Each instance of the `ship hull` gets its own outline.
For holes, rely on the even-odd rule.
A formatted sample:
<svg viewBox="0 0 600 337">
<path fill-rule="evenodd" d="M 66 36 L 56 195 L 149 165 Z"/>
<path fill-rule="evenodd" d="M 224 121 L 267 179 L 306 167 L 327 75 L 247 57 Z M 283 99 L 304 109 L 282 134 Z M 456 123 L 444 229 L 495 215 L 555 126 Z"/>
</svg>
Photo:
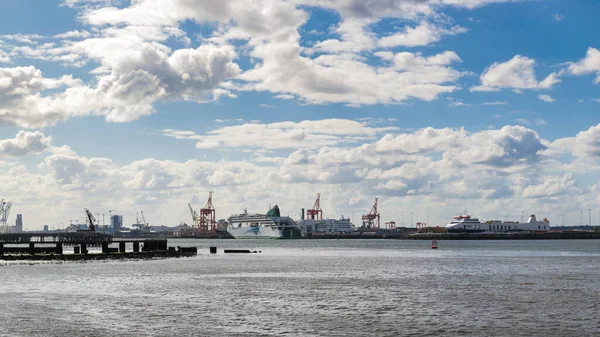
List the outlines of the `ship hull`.
<svg viewBox="0 0 600 337">
<path fill-rule="evenodd" d="M 281 230 L 269 227 L 240 227 L 236 228 L 229 228 L 227 232 L 236 239 L 298 239 L 303 238 L 302 234 L 300 230 L 289 229 L 285 229 Z"/>
</svg>

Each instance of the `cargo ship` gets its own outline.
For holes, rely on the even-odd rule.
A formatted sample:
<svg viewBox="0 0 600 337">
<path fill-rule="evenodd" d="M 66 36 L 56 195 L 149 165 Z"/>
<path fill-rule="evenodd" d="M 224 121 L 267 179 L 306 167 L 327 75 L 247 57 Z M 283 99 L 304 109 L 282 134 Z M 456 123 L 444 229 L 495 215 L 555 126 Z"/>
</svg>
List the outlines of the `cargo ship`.
<svg viewBox="0 0 600 337">
<path fill-rule="evenodd" d="M 279 207 L 276 205 L 265 214 L 249 214 L 246 210 L 244 213 L 230 216 L 228 220 L 229 225 L 226 231 L 236 239 L 290 239 L 303 238 L 305 234 L 301 227 L 292 219 L 287 216 L 281 216 Z"/>
</svg>

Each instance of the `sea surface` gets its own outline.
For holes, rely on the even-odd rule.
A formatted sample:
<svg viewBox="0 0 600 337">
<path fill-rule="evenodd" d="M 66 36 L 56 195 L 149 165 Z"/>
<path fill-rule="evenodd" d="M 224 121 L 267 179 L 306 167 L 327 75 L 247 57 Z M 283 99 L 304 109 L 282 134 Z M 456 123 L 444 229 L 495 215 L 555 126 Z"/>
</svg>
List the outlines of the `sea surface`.
<svg viewBox="0 0 600 337">
<path fill-rule="evenodd" d="M 378 240 L 180 240 L 169 240 L 170 246 L 199 246 L 199 255 L 194 258 L 75 263 L 16 263 L 0 262 L 0 336 L 355 336 L 600 336 L 600 240 L 488 241 L 439 241 L 439 250 L 432 250 L 428 241 Z M 223 248 L 244 248 L 260 250 L 257 254 L 223 254 Z M 209 255 L 209 246 L 218 246 L 217 255 Z"/>
</svg>

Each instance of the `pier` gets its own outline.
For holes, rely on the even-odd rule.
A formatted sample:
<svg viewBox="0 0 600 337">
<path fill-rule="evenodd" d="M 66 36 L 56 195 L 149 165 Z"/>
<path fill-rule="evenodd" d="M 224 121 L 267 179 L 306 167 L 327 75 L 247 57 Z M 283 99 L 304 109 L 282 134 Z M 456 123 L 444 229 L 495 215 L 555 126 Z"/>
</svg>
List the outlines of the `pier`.
<svg viewBox="0 0 600 337">
<path fill-rule="evenodd" d="M 177 249 L 168 247 L 166 238 L 116 238 L 111 235 L 90 231 L 79 231 L 77 232 L 41 232 L 6 234 L 0 234 L 0 259 L 6 260 L 23 259 L 31 260 L 48 259 L 70 260 L 89 259 L 133 258 L 170 257 L 191 256 L 196 255 L 197 251 Z M 88 247 L 101 247 L 101 253 L 89 254 Z M 73 254 L 65 254 L 64 246 L 73 246 Z M 127 244 L 131 244 L 133 248 L 131 252 L 126 251 Z"/>
</svg>

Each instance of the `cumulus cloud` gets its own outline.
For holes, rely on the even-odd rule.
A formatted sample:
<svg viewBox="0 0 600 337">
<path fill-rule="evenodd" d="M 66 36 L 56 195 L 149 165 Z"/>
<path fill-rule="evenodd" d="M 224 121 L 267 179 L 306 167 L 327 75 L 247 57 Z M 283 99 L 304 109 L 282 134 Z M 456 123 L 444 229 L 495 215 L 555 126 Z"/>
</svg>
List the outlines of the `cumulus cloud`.
<svg viewBox="0 0 600 337">
<path fill-rule="evenodd" d="M 576 194 L 581 192 L 577 185 L 576 181 L 571 174 L 568 173 L 561 177 L 545 177 L 543 182 L 539 184 L 533 184 L 526 187 L 521 191 L 524 198 L 544 198 L 555 197 L 570 194 Z"/>
<path fill-rule="evenodd" d="M 520 55 L 516 55 L 510 60 L 503 63 L 494 63 L 480 75 L 481 85 L 472 87 L 470 91 L 497 91 L 505 88 L 518 90 L 529 89 L 549 89 L 555 84 L 561 82 L 558 78 L 558 73 L 552 73 L 541 81 L 537 81 L 534 71 L 535 60 Z"/>
<path fill-rule="evenodd" d="M 595 73 L 597 77 L 594 81 L 596 83 L 600 83 L 600 52 L 598 49 L 590 47 L 587 51 L 586 56 L 581 60 L 577 62 L 573 63 L 569 65 L 568 70 L 571 74 L 578 75 L 582 75 L 586 74 Z"/>
<path fill-rule="evenodd" d="M 403 46 L 411 47 L 428 45 L 432 43 L 437 42 L 445 35 L 456 35 L 468 31 L 464 28 L 459 26 L 448 28 L 433 25 L 427 22 L 421 22 L 420 26 L 412 27 L 405 27 L 403 31 L 387 36 L 381 38 L 378 42 L 378 46 L 385 48 Z"/>
<path fill-rule="evenodd" d="M 43 134 L 42 132 L 38 131 L 31 132 L 23 131 L 19 131 L 15 137 L 15 138 L 0 140 L 0 157 L 17 157 L 32 153 L 39 153 L 51 148 L 51 144 L 52 138 Z"/>
<path fill-rule="evenodd" d="M 600 157 L 600 124 L 588 128 L 590 129 L 583 131 L 579 133 L 575 136 L 574 148 L 574 152 L 577 156 L 584 157 Z"/>
<path fill-rule="evenodd" d="M 98 65 L 92 72 L 95 78 L 66 85 L 62 91 L 32 91 L 19 97 L 8 97 L 6 92 L 0 99 L 13 102 L 2 107 L 3 121 L 27 127 L 39 127 L 53 124 L 71 117 L 91 114 L 105 116 L 107 121 L 118 122 L 130 121 L 152 113 L 157 100 L 188 100 L 202 103 L 216 100 L 222 97 L 236 98 L 236 91 L 269 91 L 280 99 L 297 99 L 309 104 L 341 103 L 350 106 L 377 104 L 394 104 L 413 99 L 429 101 L 459 88 L 456 83 L 463 73 L 453 68 L 461 59 L 451 51 L 431 55 L 403 52 L 386 54 L 386 64 L 374 66 L 358 53 L 363 51 L 376 52 L 377 45 L 386 47 L 426 45 L 440 40 L 442 36 L 462 33 L 466 29 L 440 21 L 440 9 L 449 6 L 471 9 L 503 0 L 435 1 L 373 1 L 367 6 L 354 0 L 334 1 L 307 0 L 297 1 L 263 0 L 252 2 L 237 0 L 226 0 L 200 6 L 185 0 L 153 0 L 130 2 L 69 0 L 62 3 L 79 11 L 84 28 L 53 35 L 51 42 L 43 43 L 45 38 L 38 35 L 5 35 L 5 39 L 19 43 L 0 53 L 0 62 L 9 62 L 14 56 L 56 62 L 78 67 L 88 64 Z M 307 7 L 333 8 L 342 17 L 335 31 L 341 38 L 319 41 L 311 48 L 302 47 L 299 30 L 311 17 Z M 189 48 L 191 40 L 179 25 L 187 20 L 202 24 L 217 24 L 217 28 L 201 40 L 198 48 Z M 391 36 L 376 36 L 368 27 L 384 18 L 400 18 L 409 21 L 403 30 Z M 237 54 L 234 43 L 241 44 L 254 65 L 242 70 L 236 62 Z M 172 39 L 183 44 L 185 48 L 173 49 Z M 310 50 L 319 54 L 310 55 Z"/>
<path fill-rule="evenodd" d="M 203 45 L 195 49 L 181 49 L 170 53 L 168 48 L 132 37 L 132 40 L 105 37 L 84 40 L 73 44 L 70 48 L 71 52 L 81 54 L 99 61 L 102 65 L 102 75 L 98 76 L 95 85 L 88 85 L 67 75 L 57 79 L 43 77 L 41 71 L 33 67 L 0 68 L 0 121 L 27 127 L 37 127 L 50 125 L 70 117 L 89 114 L 104 115 L 108 121 L 117 122 L 131 121 L 153 112 L 153 104 L 159 99 L 180 100 L 188 100 L 203 102 L 217 99 L 221 96 L 231 94 L 228 90 L 218 89 L 222 82 L 239 74 L 239 68 L 233 61 L 236 57 L 235 51 L 229 46 Z M 68 88 L 62 92 L 48 91 L 62 86 Z"/>
</svg>

